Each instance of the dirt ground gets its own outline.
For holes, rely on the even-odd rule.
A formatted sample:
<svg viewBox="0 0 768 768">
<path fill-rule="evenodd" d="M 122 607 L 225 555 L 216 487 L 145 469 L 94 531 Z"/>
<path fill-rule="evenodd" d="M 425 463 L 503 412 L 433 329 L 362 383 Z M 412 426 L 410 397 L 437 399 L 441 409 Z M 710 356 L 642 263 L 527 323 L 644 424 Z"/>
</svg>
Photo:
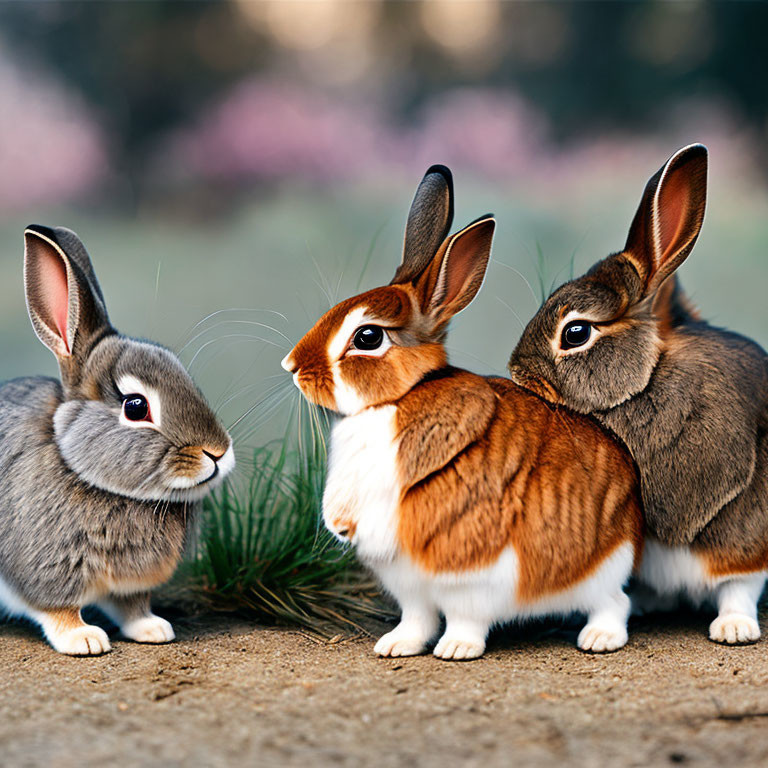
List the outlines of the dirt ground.
<svg viewBox="0 0 768 768">
<path fill-rule="evenodd" d="M 707 616 L 680 616 L 634 622 L 628 647 L 610 656 L 589 656 L 574 649 L 576 628 L 542 624 L 529 629 L 510 629 L 493 634 L 486 657 L 474 662 L 443 662 L 430 656 L 386 661 L 373 657 L 371 638 L 361 637 L 330 643 L 295 632 L 257 627 L 240 619 L 174 617 L 179 640 L 172 645 L 151 647 L 115 640 L 113 652 L 101 658 L 77 659 L 56 655 L 28 625 L 0 624 L 0 765 L 5 766 L 86 766 L 118 763 L 136 766 L 415 766 L 421 767 L 538 765 L 589 766 L 709 765 L 768 766 L 768 638 L 753 647 L 725 648 L 706 641 Z M 763 609 L 762 629 L 768 632 L 768 616 Z"/>
</svg>

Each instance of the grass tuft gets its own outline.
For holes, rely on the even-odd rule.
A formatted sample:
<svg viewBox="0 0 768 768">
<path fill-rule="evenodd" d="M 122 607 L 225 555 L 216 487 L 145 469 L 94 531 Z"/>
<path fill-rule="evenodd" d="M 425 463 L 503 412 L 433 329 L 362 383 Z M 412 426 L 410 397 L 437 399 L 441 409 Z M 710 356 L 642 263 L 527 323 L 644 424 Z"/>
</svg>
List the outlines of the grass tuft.
<svg viewBox="0 0 768 768">
<path fill-rule="evenodd" d="M 240 612 L 266 622 L 287 624 L 309 629 L 327 636 L 341 628 L 366 631 L 361 622 L 367 619 L 386 619 L 391 616 L 374 583 L 358 564 L 351 550 L 342 548 L 321 523 L 321 505 L 325 468 L 324 441 L 314 439 L 300 450 L 290 450 L 290 438 L 256 449 L 250 478 L 240 489 L 227 485 L 206 500 L 201 529 L 193 557 L 186 567 L 186 574 L 194 596 L 207 608 Z M 318 428 L 316 424 L 312 429 L 312 438 Z"/>
</svg>

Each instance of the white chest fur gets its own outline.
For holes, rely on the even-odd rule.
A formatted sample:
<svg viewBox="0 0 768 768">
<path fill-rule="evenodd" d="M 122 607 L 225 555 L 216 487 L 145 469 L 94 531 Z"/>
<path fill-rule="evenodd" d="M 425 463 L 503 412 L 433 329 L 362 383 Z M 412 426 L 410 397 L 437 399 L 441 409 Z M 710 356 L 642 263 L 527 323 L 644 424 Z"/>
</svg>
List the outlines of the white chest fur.
<svg viewBox="0 0 768 768">
<path fill-rule="evenodd" d="M 400 498 L 397 462 L 397 442 L 395 434 L 395 405 L 368 408 L 337 423 L 332 432 L 328 475 L 323 500 L 323 515 L 326 526 L 337 535 L 346 530 L 361 559 L 371 562 L 392 560 L 397 551 L 397 509 Z"/>
</svg>

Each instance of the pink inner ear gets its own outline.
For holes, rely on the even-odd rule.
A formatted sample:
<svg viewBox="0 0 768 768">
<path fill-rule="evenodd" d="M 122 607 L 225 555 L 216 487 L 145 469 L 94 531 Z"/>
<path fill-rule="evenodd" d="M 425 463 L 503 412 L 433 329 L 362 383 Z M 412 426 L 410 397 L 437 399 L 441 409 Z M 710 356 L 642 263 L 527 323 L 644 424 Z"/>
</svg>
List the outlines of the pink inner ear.
<svg viewBox="0 0 768 768">
<path fill-rule="evenodd" d="M 48 309 L 56 330 L 66 346 L 68 352 L 70 352 L 67 334 L 67 330 L 69 303 L 68 286 L 66 266 L 58 254 L 53 249 L 45 247 L 41 252 L 38 263 L 39 284 L 42 302 Z"/>
<path fill-rule="evenodd" d="M 445 293 L 442 303 L 449 304 L 460 299 L 465 292 L 474 284 L 478 287 L 483 278 L 485 266 L 490 248 L 490 238 L 493 233 L 493 229 L 481 224 L 470 228 L 458 234 L 452 246 L 448 257 L 450 261 L 446 272 L 444 287 Z M 470 300 L 475 296 L 473 292 Z"/>
<path fill-rule="evenodd" d="M 660 257 L 662 262 L 670 255 L 670 251 L 677 248 L 679 239 L 686 224 L 689 216 L 690 200 L 689 180 L 681 172 L 675 172 L 665 182 L 659 202 L 659 223 L 661 252 Z"/>
</svg>

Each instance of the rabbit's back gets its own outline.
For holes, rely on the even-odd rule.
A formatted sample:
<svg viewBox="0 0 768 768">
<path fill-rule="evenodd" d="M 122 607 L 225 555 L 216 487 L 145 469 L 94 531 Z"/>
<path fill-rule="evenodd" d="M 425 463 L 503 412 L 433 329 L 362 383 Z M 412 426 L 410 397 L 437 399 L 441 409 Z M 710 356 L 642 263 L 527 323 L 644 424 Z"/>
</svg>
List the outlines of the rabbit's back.
<svg viewBox="0 0 768 768">
<path fill-rule="evenodd" d="M 749 511 L 745 525 L 768 525 L 768 446 L 764 445 L 768 418 L 768 369 L 763 348 L 742 336 L 699 323 L 686 324 L 672 334 L 646 390 L 615 408 L 595 415 L 625 441 L 640 467 L 648 532 L 669 546 L 689 545 L 699 536 L 726 535 L 728 514 L 705 533 L 708 526 L 726 505 Z M 744 544 L 744 538 L 729 536 L 731 540 Z M 763 510 L 755 519 L 753 510 Z"/>
<path fill-rule="evenodd" d="M 20 501 L 18 495 L 23 495 L 26 485 L 40 487 L 43 474 L 58 463 L 49 454 L 52 448 L 56 454 L 53 430 L 53 419 L 56 409 L 62 400 L 62 387 L 58 380 L 41 377 L 28 377 L 8 381 L 0 385 L 0 526 L 8 515 L 8 510 Z"/>
<path fill-rule="evenodd" d="M 735 436 L 749 442 L 744 448 L 747 469 L 744 473 L 745 482 L 742 488 L 697 535 L 693 542 L 693 550 L 706 558 L 712 575 L 747 573 L 764 569 L 768 560 L 768 356 L 760 346 L 746 337 L 702 323 L 691 324 L 681 332 L 698 341 L 714 345 L 716 357 L 711 363 L 738 393 L 738 399 L 723 400 L 726 412 L 726 423 L 718 422 L 726 433 L 720 442 L 724 445 Z M 727 454 L 727 450 L 721 450 L 721 462 Z"/>
<path fill-rule="evenodd" d="M 0 577 L 31 606 L 42 608 L 86 603 L 108 592 L 129 592 L 159 584 L 171 575 L 183 550 L 187 517 L 195 511 L 182 504 L 141 502 L 106 492 L 85 483 L 64 464 L 54 438 L 53 417 L 62 397 L 61 385 L 56 380 L 41 378 L 15 379 L 0 386 Z"/>
<path fill-rule="evenodd" d="M 45 377 L 24 377 L 0 383 L 0 439 L 6 448 L 11 440 L 20 440 L 29 434 L 29 430 L 43 434 L 49 430 L 56 409 L 62 400 L 62 387 L 58 380 Z M 1 463 L 8 456 L 2 456 L 0 460 Z"/>
<path fill-rule="evenodd" d="M 630 541 L 641 550 L 642 524 L 636 469 L 625 452 L 598 424 L 587 418 L 551 406 L 506 379 L 481 377 L 464 371 L 452 371 L 448 388 L 439 380 L 420 385 L 398 403 L 398 433 L 400 437 L 401 473 L 405 486 L 399 521 L 399 537 L 403 547 L 421 566 L 433 572 L 462 571 L 493 564 L 511 544 L 522 562 L 517 596 L 524 600 L 559 591 L 584 578 L 621 544 Z M 416 444 L 423 462 L 410 460 Z"/>
</svg>

